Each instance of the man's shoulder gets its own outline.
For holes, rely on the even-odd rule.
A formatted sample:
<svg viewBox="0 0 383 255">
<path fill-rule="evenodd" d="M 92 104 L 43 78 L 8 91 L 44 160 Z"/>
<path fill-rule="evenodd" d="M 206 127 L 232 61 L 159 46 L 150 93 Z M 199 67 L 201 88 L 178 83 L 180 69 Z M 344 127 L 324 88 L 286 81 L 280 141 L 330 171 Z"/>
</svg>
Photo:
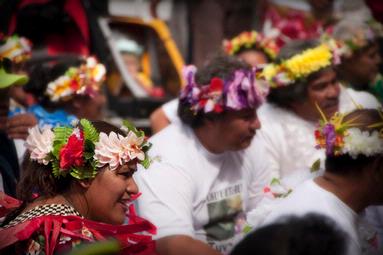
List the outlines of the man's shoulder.
<svg viewBox="0 0 383 255">
<path fill-rule="evenodd" d="M 340 110 L 345 112 L 353 110 L 357 108 L 358 105 L 363 106 L 363 108 L 373 108 L 373 109 L 377 108 L 381 106 L 377 99 L 370 93 L 365 91 L 358 91 L 351 88 L 348 88 L 342 87 L 341 91 L 340 102 Z"/>
</svg>

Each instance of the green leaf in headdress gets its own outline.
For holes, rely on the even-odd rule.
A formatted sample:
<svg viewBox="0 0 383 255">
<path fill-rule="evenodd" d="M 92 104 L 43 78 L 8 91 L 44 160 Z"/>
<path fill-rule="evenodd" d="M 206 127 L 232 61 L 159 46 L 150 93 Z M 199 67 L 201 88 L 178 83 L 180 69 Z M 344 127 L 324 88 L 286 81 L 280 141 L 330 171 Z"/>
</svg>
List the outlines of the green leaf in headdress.
<svg viewBox="0 0 383 255">
<path fill-rule="evenodd" d="M 132 123 L 127 120 L 123 120 L 123 125 L 127 128 L 128 128 L 129 131 L 131 131 L 139 137 L 145 136 L 145 135 L 144 131 L 141 130 L 137 130 L 137 129 Z"/>
<path fill-rule="evenodd" d="M 52 153 L 55 158 L 58 159 L 59 159 L 59 153 L 62 146 L 66 144 L 70 135 L 72 134 L 73 130 L 74 129 L 69 127 L 65 127 L 61 126 L 63 127 L 57 127 L 53 129 L 54 133 L 53 149 Z"/>
<path fill-rule="evenodd" d="M 85 140 L 89 140 L 95 143 L 99 141 L 99 134 L 97 130 L 95 128 L 91 123 L 91 122 L 85 119 L 81 119 L 80 121 L 80 125 L 81 123 L 83 129 L 84 135 Z"/>
</svg>

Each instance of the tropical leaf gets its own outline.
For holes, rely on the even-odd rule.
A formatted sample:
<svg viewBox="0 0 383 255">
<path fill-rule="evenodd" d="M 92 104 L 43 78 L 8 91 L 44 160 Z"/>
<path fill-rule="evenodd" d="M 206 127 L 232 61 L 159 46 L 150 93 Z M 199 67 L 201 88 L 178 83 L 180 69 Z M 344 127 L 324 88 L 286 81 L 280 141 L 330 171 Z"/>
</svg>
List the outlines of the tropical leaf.
<svg viewBox="0 0 383 255">
<path fill-rule="evenodd" d="M 310 172 L 317 172 L 320 168 L 321 163 L 320 159 L 317 159 L 312 165 L 310 169 Z"/>
<path fill-rule="evenodd" d="M 140 137 L 145 135 L 143 131 L 141 130 L 142 131 L 137 130 L 137 129 L 131 122 L 127 120 L 123 120 L 123 124 L 128 130 L 134 132 L 132 133 L 136 134 L 136 136 Z"/>
<path fill-rule="evenodd" d="M 91 122 L 85 119 L 81 119 L 80 122 L 82 126 L 84 132 L 84 136 L 85 140 L 89 140 L 95 143 L 99 141 L 99 134 L 95 128 L 91 123 Z"/>
<path fill-rule="evenodd" d="M 54 133 L 53 149 L 52 153 L 55 158 L 58 159 L 59 159 L 59 154 L 60 150 L 64 144 L 66 144 L 69 137 L 73 132 L 73 128 L 67 127 L 57 127 L 53 129 Z"/>
</svg>

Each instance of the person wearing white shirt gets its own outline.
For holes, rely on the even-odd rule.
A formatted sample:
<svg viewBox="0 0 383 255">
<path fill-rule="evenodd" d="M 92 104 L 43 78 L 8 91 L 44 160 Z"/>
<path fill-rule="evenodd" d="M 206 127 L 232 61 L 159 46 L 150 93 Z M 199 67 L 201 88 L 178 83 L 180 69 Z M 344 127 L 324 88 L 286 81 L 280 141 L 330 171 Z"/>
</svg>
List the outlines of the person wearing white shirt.
<svg viewBox="0 0 383 255">
<path fill-rule="evenodd" d="M 216 254 L 227 253 L 242 238 L 246 220 L 245 213 L 255 207 L 260 200 L 262 187 L 270 181 L 268 172 L 264 171 L 268 163 L 264 160 L 265 156 L 261 147 L 254 147 L 252 141 L 256 131 L 260 126 L 257 116 L 256 110 L 264 98 L 264 93 L 260 88 L 253 72 L 248 65 L 228 56 L 218 56 L 194 76 L 196 69 L 191 67 L 185 71 L 187 84 L 180 96 L 179 114 L 182 124 L 172 124 L 154 136 L 149 140 L 153 145 L 149 154 L 156 159 L 147 171 L 139 169 L 135 179 L 140 187 L 143 195 L 138 199 L 138 208 L 140 213 L 152 221 L 157 227 L 157 251 L 161 254 Z"/>
<path fill-rule="evenodd" d="M 383 204 L 383 140 L 380 134 L 383 126 L 382 111 L 373 109 L 359 109 L 347 114 L 334 115 L 333 119 L 323 122 L 317 130 L 316 139 L 318 147 L 325 149 L 326 156 L 324 173 L 312 180 L 306 181 L 293 190 L 293 192 L 279 203 L 266 218 L 263 224 L 268 224 L 285 215 L 302 215 L 313 212 L 325 215 L 331 218 L 349 235 L 348 254 L 379 254 L 377 248 L 372 246 L 377 234 L 368 229 L 359 215 L 367 206 Z"/>
</svg>

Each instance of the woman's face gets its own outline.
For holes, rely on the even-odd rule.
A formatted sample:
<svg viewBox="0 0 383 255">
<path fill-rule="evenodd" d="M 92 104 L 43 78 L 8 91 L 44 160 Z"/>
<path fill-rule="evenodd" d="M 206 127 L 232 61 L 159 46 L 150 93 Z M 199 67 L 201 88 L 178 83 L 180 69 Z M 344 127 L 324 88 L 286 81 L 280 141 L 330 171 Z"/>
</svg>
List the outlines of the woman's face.
<svg viewBox="0 0 383 255">
<path fill-rule="evenodd" d="M 76 115 L 77 118 L 84 118 L 92 120 L 98 120 L 103 118 L 103 110 L 106 103 L 106 97 L 101 91 L 97 93 L 92 97 L 87 96 L 83 96 L 75 97 L 73 102 L 74 106 L 73 110 L 70 112 L 75 115 Z"/>
<path fill-rule="evenodd" d="M 132 200 L 132 195 L 137 194 L 138 192 L 138 188 L 132 176 L 136 169 L 136 161 L 131 161 L 127 164 L 123 165 L 112 171 L 107 168 L 105 168 L 99 172 L 85 193 L 88 205 L 88 212 L 85 216 L 92 220 L 116 225 L 124 223 L 126 213 L 128 209 L 128 205 Z"/>
</svg>

